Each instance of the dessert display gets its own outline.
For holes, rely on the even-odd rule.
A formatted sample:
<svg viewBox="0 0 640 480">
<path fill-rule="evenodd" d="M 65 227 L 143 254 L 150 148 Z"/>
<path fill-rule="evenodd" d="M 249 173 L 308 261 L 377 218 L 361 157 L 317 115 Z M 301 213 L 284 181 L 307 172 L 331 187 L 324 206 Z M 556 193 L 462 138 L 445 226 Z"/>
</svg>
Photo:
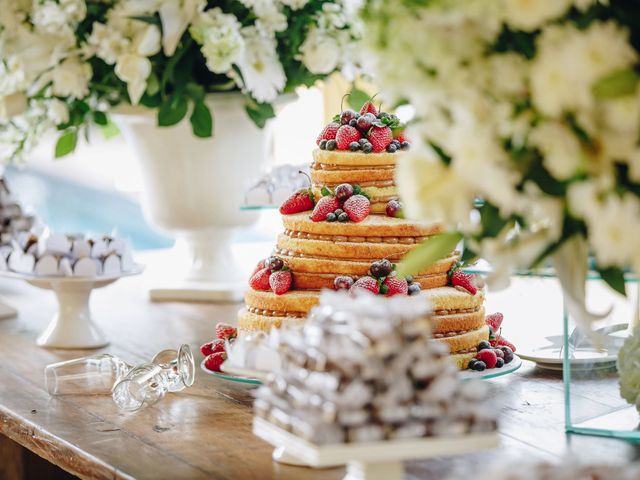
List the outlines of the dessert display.
<svg viewBox="0 0 640 480">
<path fill-rule="evenodd" d="M 290 324 L 279 332 L 280 344 L 279 349 L 282 365 L 255 394 L 254 410 L 257 416 L 316 445 L 378 441 L 438 436 L 460 436 L 472 433 L 491 432 L 496 429 L 496 409 L 487 401 L 485 385 L 478 382 L 464 382 L 459 379 L 457 370 L 448 359 L 448 349 L 441 343 L 431 341 L 429 304 L 416 296 L 407 298 L 398 296 L 386 299 L 363 290 L 351 295 L 344 291 L 321 293 L 319 304 L 313 308 L 306 323 L 299 325 Z"/>
<path fill-rule="evenodd" d="M 434 308 L 433 333 L 436 339 L 450 348 L 452 356 L 459 368 L 465 368 L 475 355 L 479 342 L 489 341 L 489 328 L 485 322 L 483 283 L 480 278 L 465 273 L 460 267 L 460 253 L 456 251 L 410 278 L 399 278 L 395 272 L 395 265 L 415 246 L 442 232 L 442 226 L 435 224 L 427 225 L 405 219 L 394 181 L 395 168 L 410 144 L 404 136 L 403 126 L 395 115 L 380 111 L 369 101 L 364 104 L 360 112 L 345 110 L 323 129 L 317 139 L 318 148 L 314 150 L 308 186 L 295 192 L 280 207 L 284 229 L 271 256 L 258 262 L 249 280 L 250 288 L 245 296 L 246 307 L 238 313 L 238 325 L 242 332 L 265 331 L 292 323 L 301 323 L 313 306 L 317 304 L 322 289 L 365 289 L 382 296 L 419 295 L 430 301 Z"/>
<path fill-rule="evenodd" d="M 41 277 L 64 276 L 91 277 L 114 276 L 131 271 L 135 267 L 130 246 L 123 240 L 106 235 L 98 236 L 70 235 L 47 233 L 38 236 L 34 233 L 22 232 L 13 239 L 11 243 L 0 248 L 0 270 Z"/>
</svg>

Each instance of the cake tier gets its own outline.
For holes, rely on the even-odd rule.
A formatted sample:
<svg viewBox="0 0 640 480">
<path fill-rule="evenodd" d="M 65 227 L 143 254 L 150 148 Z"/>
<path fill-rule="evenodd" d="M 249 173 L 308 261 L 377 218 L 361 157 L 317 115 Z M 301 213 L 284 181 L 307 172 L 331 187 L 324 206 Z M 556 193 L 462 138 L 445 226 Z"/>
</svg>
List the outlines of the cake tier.
<svg viewBox="0 0 640 480">
<path fill-rule="evenodd" d="M 371 199 L 371 212 L 376 213 L 384 213 L 388 201 L 398 197 L 394 177 L 395 166 L 400 153 L 391 154 L 386 152 L 365 154 L 361 152 L 329 151 L 316 149 L 313 153 L 314 161 L 311 166 L 311 176 L 315 195 L 321 195 L 320 191 L 323 186 L 334 187 L 342 183 L 359 184 Z"/>
</svg>

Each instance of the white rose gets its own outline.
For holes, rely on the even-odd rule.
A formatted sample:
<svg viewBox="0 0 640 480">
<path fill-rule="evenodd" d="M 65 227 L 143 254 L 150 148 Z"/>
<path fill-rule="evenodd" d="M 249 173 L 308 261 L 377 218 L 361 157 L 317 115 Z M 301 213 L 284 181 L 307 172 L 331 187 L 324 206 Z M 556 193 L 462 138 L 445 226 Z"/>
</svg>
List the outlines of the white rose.
<svg viewBox="0 0 640 480">
<path fill-rule="evenodd" d="M 118 60 L 115 67 L 115 73 L 120 79 L 127 83 L 127 87 L 130 99 L 133 105 L 137 104 L 142 96 L 146 88 L 146 80 L 151 72 L 151 63 L 148 58 L 133 54 L 124 54 Z"/>
<path fill-rule="evenodd" d="M 133 46 L 137 54 L 142 56 L 149 57 L 158 53 L 161 48 L 161 33 L 159 29 L 156 25 L 148 25 L 136 34 L 133 41 Z"/>
<path fill-rule="evenodd" d="M 25 95 L 19 91 L 10 95 L 0 97 L 0 123 L 6 123 L 12 118 L 23 113 L 27 110 L 27 99 Z"/>
<path fill-rule="evenodd" d="M 52 76 L 53 84 L 53 93 L 57 96 L 63 97 L 84 98 L 89 92 L 88 83 L 92 75 L 92 70 L 89 64 L 81 61 L 78 57 L 71 57 L 64 60 L 61 64 L 54 68 Z"/>
<path fill-rule="evenodd" d="M 568 10 L 571 5 L 571 0 L 504 0 L 504 10 L 505 20 L 508 25 L 518 30 L 531 31 L 535 30 L 541 26 L 547 21 L 558 17 L 562 15 Z"/>
<path fill-rule="evenodd" d="M 300 59 L 310 72 L 316 74 L 329 74 L 337 68 L 340 57 L 340 50 L 337 41 L 333 38 L 322 33 L 317 28 L 313 28 L 308 34 L 300 49 L 301 55 Z"/>
<path fill-rule="evenodd" d="M 69 112 L 68 105 L 64 102 L 57 99 L 52 99 L 48 104 L 48 116 L 55 125 L 59 125 L 68 122 L 69 118 Z"/>
</svg>

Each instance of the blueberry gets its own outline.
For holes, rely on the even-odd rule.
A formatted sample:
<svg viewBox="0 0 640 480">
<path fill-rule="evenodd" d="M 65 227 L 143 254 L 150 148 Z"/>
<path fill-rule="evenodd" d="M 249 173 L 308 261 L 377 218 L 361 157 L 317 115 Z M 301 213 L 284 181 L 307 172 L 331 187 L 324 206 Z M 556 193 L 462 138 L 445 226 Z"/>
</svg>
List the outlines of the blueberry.
<svg viewBox="0 0 640 480">
<path fill-rule="evenodd" d="M 498 358 L 496 362 L 495 368 L 501 368 L 503 367 L 505 363 L 503 359 L 502 358 Z"/>
<path fill-rule="evenodd" d="M 349 219 L 349 217 L 347 213 L 343 212 L 338 217 L 338 221 L 343 222 L 347 222 Z"/>
<path fill-rule="evenodd" d="M 476 358 L 474 358 L 470 360 L 468 364 L 468 369 L 472 370 L 476 369 L 474 368 L 478 361 Z"/>
<path fill-rule="evenodd" d="M 405 277 L 405 279 L 410 286 L 413 282 L 413 277 L 410 275 L 409 275 Z"/>
<path fill-rule="evenodd" d="M 404 150 L 408 150 L 410 147 L 410 143 L 407 141 L 405 141 L 401 143 L 401 149 Z"/>
<path fill-rule="evenodd" d="M 360 149 L 360 145 L 358 142 L 354 141 L 349 144 L 349 150 L 352 151 L 356 151 Z"/>
<path fill-rule="evenodd" d="M 369 143 L 367 139 L 363 137 L 358 140 L 358 144 L 359 142 L 360 146 L 362 146 L 367 143 Z"/>
<path fill-rule="evenodd" d="M 486 369 L 486 365 L 485 362 L 481 361 L 477 361 L 474 365 L 474 370 L 479 371 L 483 371 Z"/>
<path fill-rule="evenodd" d="M 421 290 L 420 284 L 417 283 L 413 283 L 408 286 L 408 295 L 412 295 L 411 296 L 419 294 Z"/>
<path fill-rule="evenodd" d="M 397 148 L 395 144 L 391 143 L 387 146 L 387 152 L 391 153 L 395 153 L 397 150 Z"/>
<path fill-rule="evenodd" d="M 371 153 L 373 147 L 371 143 L 369 142 L 364 145 L 363 145 L 362 149 L 364 153 Z"/>
<path fill-rule="evenodd" d="M 330 222 L 334 222 L 337 220 L 337 216 L 333 213 L 331 212 L 326 215 L 326 221 Z"/>
<path fill-rule="evenodd" d="M 331 151 L 336 149 L 337 148 L 337 144 L 336 140 L 332 139 L 333 140 L 328 140 L 326 144 L 326 149 Z"/>
<path fill-rule="evenodd" d="M 477 349 L 477 351 L 480 351 L 486 349 L 491 349 L 492 347 L 488 341 L 482 341 L 478 344 Z"/>
<path fill-rule="evenodd" d="M 333 213 L 337 216 L 341 215 L 341 214 L 345 212 L 341 209 L 336 209 Z"/>
<path fill-rule="evenodd" d="M 353 118 L 349 121 L 349 125 L 353 127 L 356 127 L 357 125 L 357 119 Z"/>
<path fill-rule="evenodd" d="M 394 139 L 391 143 L 396 146 L 396 149 L 400 149 L 401 148 L 401 144 L 398 140 Z"/>
<path fill-rule="evenodd" d="M 323 140 L 320 141 L 319 146 L 319 147 L 321 150 L 325 150 L 326 148 L 327 142 L 328 141 L 323 139 Z"/>
</svg>

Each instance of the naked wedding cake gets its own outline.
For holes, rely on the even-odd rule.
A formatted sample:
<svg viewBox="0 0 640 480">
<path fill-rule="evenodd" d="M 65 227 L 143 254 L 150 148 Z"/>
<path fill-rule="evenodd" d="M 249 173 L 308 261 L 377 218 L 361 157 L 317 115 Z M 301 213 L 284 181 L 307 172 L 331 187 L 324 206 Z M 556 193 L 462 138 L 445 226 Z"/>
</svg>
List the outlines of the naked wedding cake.
<svg viewBox="0 0 640 480">
<path fill-rule="evenodd" d="M 245 297 L 246 305 L 238 314 L 238 324 L 241 331 L 269 330 L 286 322 L 302 322 L 318 300 L 322 289 L 365 289 L 380 295 L 422 295 L 431 302 L 434 312 L 432 329 L 434 338 L 448 346 L 459 368 L 464 368 L 475 355 L 478 343 L 489 340 L 489 328 L 485 321 L 484 292 L 479 280 L 459 269 L 460 254 L 456 251 L 412 277 L 400 278 L 395 274 L 395 264 L 415 246 L 442 232 L 442 226 L 435 224 L 427 225 L 404 219 L 394 179 L 395 167 L 410 146 L 395 115 L 379 111 L 368 101 L 359 112 L 345 110 L 323 129 L 317 140 L 318 148 L 314 150 L 309 187 L 296 192 L 280 208 L 284 228 L 271 257 L 259 262 L 250 280 L 250 288 Z"/>
</svg>

